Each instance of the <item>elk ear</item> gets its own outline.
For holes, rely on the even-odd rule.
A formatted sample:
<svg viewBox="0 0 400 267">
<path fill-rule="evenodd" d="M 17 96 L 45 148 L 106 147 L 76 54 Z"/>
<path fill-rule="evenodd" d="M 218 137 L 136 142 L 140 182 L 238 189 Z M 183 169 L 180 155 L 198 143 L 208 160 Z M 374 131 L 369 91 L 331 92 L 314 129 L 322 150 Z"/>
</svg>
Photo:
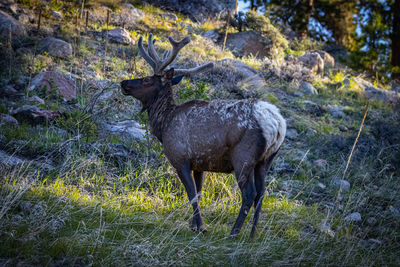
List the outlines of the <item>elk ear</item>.
<svg viewBox="0 0 400 267">
<path fill-rule="evenodd" d="M 179 75 L 181 76 L 174 77 L 172 80 L 172 85 L 174 85 L 179 84 L 184 76 L 185 75 Z"/>
<path fill-rule="evenodd" d="M 166 81 L 167 80 L 172 80 L 173 78 L 174 72 L 174 68 L 170 68 L 172 69 L 168 69 L 165 74 Z"/>
</svg>

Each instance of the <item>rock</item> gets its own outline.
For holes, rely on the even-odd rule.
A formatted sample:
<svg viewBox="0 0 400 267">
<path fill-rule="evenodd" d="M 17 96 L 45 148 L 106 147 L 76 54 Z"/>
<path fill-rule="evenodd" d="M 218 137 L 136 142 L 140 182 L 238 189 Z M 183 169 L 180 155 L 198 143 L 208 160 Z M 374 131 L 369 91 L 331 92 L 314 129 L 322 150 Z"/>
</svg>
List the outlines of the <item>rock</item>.
<svg viewBox="0 0 400 267">
<path fill-rule="evenodd" d="M 295 94 L 293 95 L 299 98 L 301 98 L 305 95 L 304 94 L 298 91 L 296 91 L 292 94 Z"/>
<path fill-rule="evenodd" d="M 318 159 L 314 161 L 314 165 L 320 168 L 326 168 L 328 164 L 328 162 L 326 160 L 322 159 Z"/>
<path fill-rule="evenodd" d="M 344 108 L 340 106 L 327 104 L 327 108 L 332 117 L 337 118 L 344 118 L 346 116 L 344 112 Z"/>
<path fill-rule="evenodd" d="M 313 72 L 315 73 L 322 74 L 324 73 L 324 62 L 322 58 L 319 53 L 315 52 L 306 52 L 305 54 L 299 57 L 298 58 L 299 61 L 302 62 L 303 65 L 308 68 Z"/>
<path fill-rule="evenodd" d="M 134 6 L 130 3 L 122 3 L 121 6 L 128 8 L 134 8 Z"/>
<path fill-rule="evenodd" d="M 390 211 L 395 217 L 400 218 L 400 211 L 391 205 L 390 207 L 389 205 L 389 209 Z"/>
<path fill-rule="evenodd" d="M 236 33 L 230 33 L 227 38 L 226 45 L 235 55 L 240 56 L 247 55 L 251 55 L 259 57 L 269 57 L 272 43 L 268 38 L 262 36 L 257 32 L 252 30 L 250 31 L 244 31 Z"/>
<path fill-rule="evenodd" d="M 126 120 L 111 124 L 105 124 L 104 127 L 105 130 L 111 133 L 132 141 L 132 139 L 135 139 L 139 141 L 146 141 L 145 136 L 146 132 L 139 123 L 133 120 Z"/>
<path fill-rule="evenodd" d="M 305 93 L 309 95 L 318 95 L 318 92 L 313 85 L 307 82 L 303 81 L 300 85 L 299 88 L 301 90 Z"/>
<path fill-rule="evenodd" d="M 74 82 L 63 75 L 57 72 L 53 71 L 48 71 L 37 74 L 31 81 L 31 86 L 29 87 L 29 91 L 35 90 L 41 90 L 46 87 L 47 92 L 51 92 L 51 88 L 57 88 L 57 93 L 67 101 L 74 99 L 76 96 L 76 88 Z"/>
<path fill-rule="evenodd" d="M 364 80 L 360 77 L 356 77 L 352 79 L 355 81 L 362 91 L 365 97 L 369 99 L 376 100 L 380 101 L 387 104 L 396 105 L 400 100 L 400 94 L 397 92 L 390 90 L 386 90 L 379 88 L 376 87 L 369 82 Z"/>
<path fill-rule="evenodd" d="M 220 13 L 230 10 L 232 15 L 235 8 L 235 1 L 204 0 L 189 1 L 185 0 L 146 0 L 144 1 L 152 5 L 156 5 L 165 9 L 176 11 L 189 16 L 189 18 L 197 22 L 205 22 L 208 18 L 218 17 L 221 15 Z"/>
<path fill-rule="evenodd" d="M 321 232 L 322 232 L 330 236 L 330 237 L 334 237 L 335 236 L 335 232 L 331 229 L 331 225 L 325 220 L 324 219 L 321 223 L 319 228 Z"/>
<path fill-rule="evenodd" d="M 317 51 L 317 52 L 321 57 L 323 60 L 324 65 L 324 70 L 331 69 L 329 68 L 334 68 L 335 64 L 335 60 L 328 52 L 324 51 Z"/>
<path fill-rule="evenodd" d="M 286 137 L 291 140 L 293 140 L 297 139 L 299 135 L 296 129 L 292 128 L 288 128 L 286 132 Z"/>
<path fill-rule="evenodd" d="M 368 222 L 366 223 L 370 226 L 375 226 L 377 222 L 377 219 L 374 217 L 369 217 L 366 222 Z"/>
<path fill-rule="evenodd" d="M 55 111 L 47 110 L 40 108 L 39 108 L 35 106 L 25 105 L 21 107 L 14 110 L 11 114 L 15 116 L 17 119 L 22 120 L 27 120 L 31 121 L 35 123 L 41 123 L 53 120 L 54 119 L 61 115 L 61 111 Z"/>
<path fill-rule="evenodd" d="M 63 17 L 61 13 L 57 11 L 53 11 L 51 15 L 57 20 L 61 20 Z"/>
<path fill-rule="evenodd" d="M 175 14 L 170 12 L 165 12 L 167 13 L 160 14 L 161 17 L 168 20 L 176 21 L 178 18 Z"/>
<path fill-rule="evenodd" d="M 68 58 L 72 57 L 72 52 L 73 52 L 71 44 L 60 39 L 55 38 L 51 37 L 46 37 L 40 41 L 38 45 L 38 49 L 42 52 L 47 52 L 52 56 L 62 58 Z"/>
<path fill-rule="evenodd" d="M 348 130 L 348 128 L 346 126 L 342 125 L 340 125 L 339 128 L 340 131 L 343 132 L 347 132 Z"/>
<path fill-rule="evenodd" d="M 219 61 L 216 63 L 224 67 L 228 67 L 232 69 L 236 74 L 240 75 L 241 80 L 238 82 L 238 86 L 242 88 L 250 88 L 253 90 L 265 86 L 265 81 L 261 73 L 260 73 L 255 69 L 239 61 L 232 59 L 227 58 Z"/>
<path fill-rule="evenodd" d="M 333 185 L 342 189 L 343 192 L 348 192 L 350 189 L 350 183 L 348 181 L 340 179 L 337 179 L 333 181 Z"/>
<path fill-rule="evenodd" d="M 133 43 L 133 41 L 130 36 L 129 31 L 126 30 L 121 28 L 115 28 L 113 29 L 108 31 L 108 38 L 110 42 L 118 43 L 123 44 L 128 44 Z"/>
<path fill-rule="evenodd" d="M 4 124 L 6 124 L 10 126 L 15 127 L 19 125 L 18 121 L 13 117 L 11 115 L 5 114 L 0 114 L 0 126 Z"/>
<path fill-rule="evenodd" d="M 15 156 L 10 155 L 7 153 L 1 150 L 0 151 L 0 165 L 4 165 L 9 167 L 13 167 L 17 165 L 23 164 L 25 161 Z"/>
<path fill-rule="evenodd" d="M 21 13 L 23 14 L 19 14 L 18 17 L 18 21 L 24 24 L 26 24 L 30 22 L 31 21 L 29 16 L 27 14 Z"/>
<path fill-rule="evenodd" d="M 1 37 L 7 40 L 9 39 L 10 29 L 11 31 L 12 39 L 14 39 L 21 36 L 26 35 L 26 31 L 23 25 L 18 21 L 11 16 L 4 12 L 0 10 L 0 37 Z"/>
<path fill-rule="evenodd" d="M 326 185 L 322 184 L 324 183 L 318 182 L 318 186 L 319 188 L 324 190 L 325 188 L 326 190 Z"/>
<path fill-rule="evenodd" d="M 217 42 L 219 37 L 219 34 L 214 30 L 210 30 L 205 32 L 202 34 L 202 36 L 211 40 L 214 42 Z"/>
<path fill-rule="evenodd" d="M 398 93 L 400 93 L 400 84 L 394 81 L 393 81 L 389 84 L 391 84 L 392 91 Z"/>
<path fill-rule="evenodd" d="M 20 94 L 12 85 L 8 85 L 0 89 L 0 96 L 3 97 L 18 96 L 23 94 Z"/>
<path fill-rule="evenodd" d="M 142 20 L 144 17 L 144 13 L 142 10 L 132 7 L 130 8 L 123 8 L 122 7 L 121 12 L 112 12 L 111 19 L 111 24 L 119 26 L 126 28 L 134 28 L 137 26 L 138 22 Z"/>
<path fill-rule="evenodd" d="M 30 103 L 31 104 L 45 104 L 45 101 L 41 98 L 37 96 L 34 96 L 26 98 L 26 101 Z"/>
<path fill-rule="evenodd" d="M 361 214 L 359 212 L 356 212 L 352 213 L 348 215 L 344 218 L 344 221 L 351 222 L 360 222 L 362 221 Z"/>
</svg>

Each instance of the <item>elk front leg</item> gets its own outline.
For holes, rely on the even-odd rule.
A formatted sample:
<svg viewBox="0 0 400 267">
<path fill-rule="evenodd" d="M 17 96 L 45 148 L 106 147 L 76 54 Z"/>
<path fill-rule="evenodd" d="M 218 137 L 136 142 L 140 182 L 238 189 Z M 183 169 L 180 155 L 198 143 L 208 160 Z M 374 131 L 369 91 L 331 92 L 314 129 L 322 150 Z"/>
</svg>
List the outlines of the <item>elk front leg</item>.
<svg viewBox="0 0 400 267">
<path fill-rule="evenodd" d="M 194 169 L 193 174 L 193 175 L 196 187 L 196 192 L 198 200 L 198 203 L 200 203 L 201 193 L 204 180 L 204 173 L 200 171 L 195 171 Z M 194 232 L 197 228 L 197 223 L 194 217 L 193 218 L 191 227 Z M 206 231 L 205 227 L 204 227 L 201 229 L 200 230 L 204 232 Z"/>
<path fill-rule="evenodd" d="M 199 201 L 197 193 L 196 186 L 195 182 L 191 174 L 190 165 L 189 163 L 184 163 L 178 168 L 176 168 L 177 170 L 178 175 L 180 179 L 184 185 L 188 196 L 188 198 L 193 208 L 193 221 L 194 221 L 198 231 L 203 231 L 206 229 L 205 228 L 202 217 L 201 217 L 199 209 Z"/>
</svg>

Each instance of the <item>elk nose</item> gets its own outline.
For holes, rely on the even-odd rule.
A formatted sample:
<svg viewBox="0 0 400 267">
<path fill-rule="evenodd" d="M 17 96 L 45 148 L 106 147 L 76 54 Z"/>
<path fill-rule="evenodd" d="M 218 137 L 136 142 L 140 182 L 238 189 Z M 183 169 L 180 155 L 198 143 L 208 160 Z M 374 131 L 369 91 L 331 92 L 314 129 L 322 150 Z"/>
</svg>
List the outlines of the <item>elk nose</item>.
<svg viewBox="0 0 400 267">
<path fill-rule="evenodd" d="M 125 80 L 123 80 L 120 84 L 123 89 L 126 85 L 127 81 Z"/>
</svg>

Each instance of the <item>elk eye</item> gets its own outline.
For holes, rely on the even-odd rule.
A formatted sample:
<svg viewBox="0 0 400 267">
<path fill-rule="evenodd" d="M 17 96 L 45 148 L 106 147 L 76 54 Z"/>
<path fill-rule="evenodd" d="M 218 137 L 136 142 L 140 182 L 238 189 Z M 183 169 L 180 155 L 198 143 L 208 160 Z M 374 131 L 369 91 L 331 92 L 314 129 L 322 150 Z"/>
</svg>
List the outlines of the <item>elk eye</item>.
<svg viewBox="0 0 400 267">
<path fill-rule="evenodd" d="M 151 82 L 151 79 L 149 78 L 144 78 L 143 82 L 147 84 Z"/>
</svg>

